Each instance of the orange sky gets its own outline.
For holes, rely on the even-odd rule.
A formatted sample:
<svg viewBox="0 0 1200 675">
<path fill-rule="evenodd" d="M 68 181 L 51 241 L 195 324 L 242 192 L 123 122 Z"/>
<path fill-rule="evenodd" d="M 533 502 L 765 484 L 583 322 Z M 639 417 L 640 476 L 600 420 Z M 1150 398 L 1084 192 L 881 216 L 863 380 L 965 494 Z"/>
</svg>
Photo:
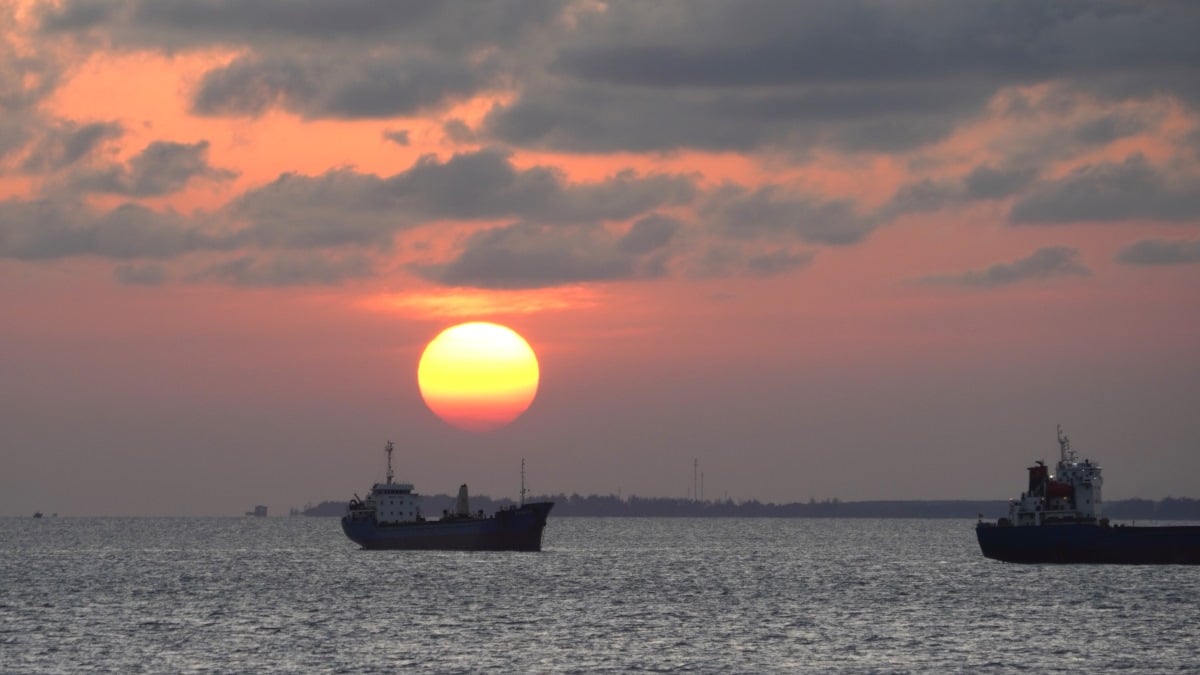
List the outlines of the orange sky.
<svg viewBox="0 0 1200 675">
<path fill-rule="evenodd" d="M 460 7 L 307 7 L 266 20 L 230 4 L 187 15 L 178 7 L 119 1 L 93 13 L 73 1 L 9 5 L 0 26 L 0 290 L 4 295 L 0 512 L 220 514 L 346 497 L 382 476 L 382 443 L 397 441 L 399 474 L 430 494 L 470 482 L 473 494 L 513 495 L 520 458 L 528 459 L 534 491 L 682 496 L 695 458 L 706 468 L 709 493 L 762 500 L 1004 498 L 1019 490 L 1024 464 L 1055 452 L 1054 425 L 1062 423 L 1083 453 L 1107 467 L 1110 497 L 1200 496 L 1200 432 L 1190 410 L 1200 398 L 1200 118 L 1197 65 L 1180 29 L 1200 23 L 1191 9 L 1129 6 L 1142 20 L 1121 23 L 1088 9 L 994 25 L 980 6 L 922 17 L 923 9 L 851 3 L 820 17 L 806 4 L 737 12 L 736 5 L 565 3 L 515 19 L 490 6 L 465 21 Z M 542 376 L 536 401 L 513 425 L 472 435 L 445 424 L 422 404 L 415 374 L 422 348 L 444 327 L 477 319 L 514 327 L 538 353 Z M 1089 46 L 1089 29 L 1123 47 L 1102 55 Z M 858 35 L 851 47 L 819 39 L 841 31 Z"/>
</svg>

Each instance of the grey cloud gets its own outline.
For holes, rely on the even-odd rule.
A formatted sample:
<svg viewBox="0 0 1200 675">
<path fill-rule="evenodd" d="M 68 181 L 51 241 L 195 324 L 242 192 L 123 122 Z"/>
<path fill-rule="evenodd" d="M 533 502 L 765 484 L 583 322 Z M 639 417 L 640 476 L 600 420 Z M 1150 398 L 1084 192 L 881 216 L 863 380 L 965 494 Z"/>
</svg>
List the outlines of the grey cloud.
<svg viewBox="0 0 1200 675">
<path fill-rule="evenodd" d="M 1148 266 L 1159 265 L 1193 264 L 1200 263 L 1200 240 L 1170 240 L 1149 239 L 1136 242 L 1122 249 L 1117 255 L 1115 259 L 1120 262 L 1131 264 Z"/>
<path fill-rule="evenodd" d="M 384 178 L 341 169 L 316 177 L 288 175 L 241 197 L 231 208 L 237 216 L 250 222 L 240 236 L 246 242 L 264 246 L 303 247 L 345 244 L 377 244 L 387 241 L 395 232 L 421 222 L 442 219 L 492 220 L 514 218 L 529 222 L 558 224 L 628 219 L 662 206 L 685 203 L 695 196 L 692 177 L 620 173 L 602 182 L 569 184 L 561 173 L 541 166 L 518 171 L 505 152 L 487 149 L 472 153 L 458 154 L 443 162 L 432 156 L 424 156 L 406 171 Z"/>
<path fill-rule="evenodd" d="M 749 257 L 746 262 L 746 266 L 755 276 L 774 276 L 809 266 L 815 258 L 815 253 L 810 251 L 795 253 L 786 249 L 779 249 L 766 254 Z"/>
<path fill-rule="evenodd" d="M 724 242 L 707 248 L 694 260 L 688 262 L 687 271 L 694 276 L 704 278 L 748 275 L 758 277 L 772 277 L 811 266 L 817 254 L 813 251 L 796 251 L 788 247 L 782 247 L 763 249 L 746 242 L 736 243 Z"/>
<path fill-rule="evenodd" d="M 943 80 L 957 82 L 982 79 L 1006 82 L 1027 82 L 1067 75 L 1105 74 L 1133 69 L 1193 67 L 1200 52 L 1193 39 L 1200 12 L 1186 3 L 1127 3 L 1098 1 L 1045 4 L 996 1 L 965 4 L 950 0 L 896 3 L 837 1 L 802 3 L 772 2 L 698 2 L 656 3 L 653 9 L 635 0 L 609 3 L 608 12 L 589 14 L 579 33 L 602 36 L 590 42 L 562 49 L 554 65 L 558 71 L 581 79 L 648 87 L 859 83 Z"/>
<path fill-rule="evenodd" d="M 255 116 L 276 105 L 310 118 L 383 118 L 414 113 L 471 93 L 485 86 L 492 76 L 478 65 L 412 57 L 359 55 L 353 58 L 339 57 L 333 62 L 323 62 L 312 56 L 306 59 L 242 57 L 225 67 L 206 73 L 195 96 L 192 111 L 205 115 Z"/>
<path fill-rule="evenodd" d="M 0 256 L 24 260 L 41 260 L 78 255 L 91 252 L 93 226 L 87 227 L 87 210 L 78 203 L 61 203 L 50 200 L 30 201 L 8 200 L 0 203 Z"/>
<path fill-rule="evenodd" d="M 446 137 L 455 143 L 471 143 L 477 141 L 475 133 L 463 120 L 455 118 L 447 121 L 443 126 L 443 131 Z"/>
<path fill-rule="evenodd" d="M 987 165 L 981 165 L 972 170 L 964 179 L 965 196 L 970 199 L 1002 199 L 1015 194 L 1029 185 L 1036 178 L 1037 172 L 1030 168 L 1019 168 L 997 169 Z"/>
<path fill-rule="evenodd" d="M 0 160 L 15 153 L 24 147 L 45 124 L 38 106 L 56 90 L 67 66 L 56 59 L 53 51 L 43 50 L 33 51 L 21 44 L 17 32 L 15 16 L 18 7 L 11 2 L 0 6 L 0 114 Z"/>
<path fill-rule="evenodd" d="M 955 122 L 981 111 L 991 91 L 968 83 L 952 90 L 918 85 L 886 85 L 865 89 L 850 89 L 840 86 L 819 86 L 795 92 L 721 91 L 686 89 L 669 92 L 568 82 L 525 89 L 516 102 L 495 108 L 484 118 L 483 131 L 509 143 L 581 151 L 664 151 L 684 146 L 715 150 L 735 150 L 782 144 L 800 150 L 825 142 L 850 150 L 896 150 L 910 148 L 944 137 L 954 129 Z"/>
<path fill-rule="evenodd" d="M 894 3 L 847 0 L 812 2 L 686 0 L 654 2 L 615 0 L 598 5 L 566 2 L 404 3 L 370 0 L 331 4 L 319 0 L 197 3 L 180 0 L 138 0 L 106 5 L 70 0 L 43 12 L 42 29 L 46 37 L 96 35 L 119 48 L 173 51 L 217 46 L 244 50 L 245 57 L 208 73 L 196 95 L 195 109 L 210 114 L 255 115 L 277 105 L 307 117 L 381 117 L 437 108 L 484 91 L 509 90 L 515 97 L 490 113 L 479 131 L 500 142 L 572 151 L 668 150 L 685 147 L 721 150 L 764 148 L 802 150 L 822 144 L 853 151 L 896 152 L 938 141 L 982 111 L 1002 87 L 1048 83 L 1112 100 L 1168 95 L 1187 105 L 1199 104 L 1200 10 L 1186 2 L 1131 3 L 1106 0 L 1041 3 L 935 0 Z M 1081 129 L 1077 142 L 1098 143 L 1132 131 L 1116 118 Z"/>
<path fill-rule="evenodd" d="M 119 282 L 126 285 L 141 286 L 159 286 L 165 283 L 168 278 L 166 270 L 160 265 L 140 265 L 127 264 L 117 266 L 114 270 L 114 278 Z"/>
<path fill-rule="evenodd" d="M 23 169 L 31 172 L 60 170 L 73 165 L 91 155 L 103 142 L 120 137 L 124 130 L 118 122 L 97 122 L 80 125 L 74 122 L 66 121 L 51 129 L 45 135 L 34 147 L 23 163 Z"/>
<path fill-rule="evenodd" d="M 193 251 L 219 249 L 226 247 L 221 238 L 207 235 L 195 224 L 180 216 L 156 212 L 136 204 L 125 204 L 107 212 L 98 213 L 79 203 L 45 200 L 28 202 L 12 200 L 0 203 L 0 256 L 24 260 L 45 260 L 86 255 L 92 255 L 120 259 L 147 258 L 169 258 Z"/>
<path fill-rule="evenodd" d="M 583 224 L 561 227 L 522 223 L 491 229 L 472 235 L 458 258 L 444 265 L 414 267 L 414 271 L 428 279 L 444 285 L 510 289 L 547 287 L 580 282 L 606 281 L 659 276 L 665 271 L 661 259 L 653 256 L 645 257 L 620 250 L 620 240 L 602 227 Z"/>
<path fill-rule="evenodd" d="M 107 2 L 92 0 L 70 0 L 40 7 L 40 31 L 49 37 L 84 30 L 104 30 L 118 48 L 157 48 L 167 52 L 214 45 L 249 45 L 287 43 L 310 44 L 314 42 L 337 43 L 359 48 L 368 44 L 427 42 L 451 55 L 494 44 L 509 45 L 520 42 L 529 28 L 550 23 L 558 17 L 564 3 L 544 0 L 498 0 L 487 3 L 399 3 L 388 0 L 349 0 L 332 4 L 323 0 L 262 0 L 254 2 L 219 0 L 200 2 L 189 0 L 131 0 Z"/>
<path fill-rule="evenodd" d="M 682 227 L 682 223 L 675 219 L 660 215 L 654 214 L 635 221 L 630 229 L 617 243 L 617 247 L 620 252 L 630 254 L 644 254 L 661 248 L 667 245 L 675 234 Z"/>
<path fill-rule="evenodd" d="M 974 201 L 1003 199 L 1019 192 L 1031 183 L 1036 177 L 1036 171 L 1028 167 L 997 169 L 987 165 L 981 165 L 974 168 L 961 179 L 921 179 L 900 186 L 889 202 L 879 209 L 877 217 L 884 222 L 905 214 L 934 212 L 950 207 Z"/>
<path fill-rule="evenodd" d="M 192 110 L 201 115 L 236 115 L 257 116 L 275 105 L 292 100 L 305 101 L 315 95 L 316 84 L 311 80 L 316 75 L 311 75 L 295 63 L 284 61 L 266 63 L 251 57 L 241 57 L 223 68 L 210 71 L 206 73 L 193 99 Z"/>
<path fill-rule="evenodd" d="M 410 133 L 406 130 L 390 130 L 383 133 L 384 138 L 400 146 L 406 146 L 410 145 Z"/>
<path fill-rule="evenodd" d="M 85 31 L 100 26 L 121 13 L 121 4 L 100 0 L 76 0 L 78 1 L 54 4 L 41 4 L 38 8 L 41 31 L 51 34 L 65 32 Z"/>
<path fill-rule="evenodd" d="M 1051 82 L 1083 83 L 1112 97 L 1149 98 L 1151 91 L 1120 90 L 1113 74 L 1155 75 L 1157 96 L 1166 91 L 1188 102 L 1199 89 L 1196 68 L 1200 55 L 1194 36 L 1200 28 L 1200 13 L 1184 3 L 1139 4 L 1099 2 L 1046 4 L 1005 2 L 824 3 L 718 2 L 652 3 L 611 2 L 604 12 L 585 14 L 576 41 L 563 45 L 549 68 L 553 76 L 523 90 L 515 101 L 492 112 L 485 128 L 508 142 L 586 151 L 666 149 L 683 146 L 719 149 L 826 143 L 845 149 L 891 152 L 916 147 L 945 137 L 959 124 L 977 114 L 1002 86 Z M 1079 142 L 1097 142 L 1131 132 L 1129 125 L 1115 119 L 1080 130 Z M 620 114 L 626 111 L 640 126 L 621 124 Z M 1164 80 L 1164 71 L 1191 76 Z"/>
<path fill-rule="evenodd" d="M 940 210 L 948 205 L 962 201 L 963 197 L 962 187 L 955 182 L 934 180 L 926 178 L 899 187 L 883 211 L 889 217 L 910 213 L 922 213 Z"/>
<path fill-rule="evenodd" d="M 1040 248 L 1029 256 L 1010 263 L 999 263 L 981 270 L 972 270 L 960 274 L 931 276 L 919 279 L 919 283 L 931 285 L 958 286 L 976 288 L 995 288 L 1034 280 L 1041 281 L 1055 278 L 1088 276 L 1092 273 L 1087 267 L 1077 262 L 1078 252 L 1075 248 L 1060 246 Z"/>
<path fill-rule="evenodd" d="M 1107 163 L 1082 167 L 1063 178 L 1036 185 L 1031 193 L 1014 204 L 1009 215 L 1010 222 L 1017 224 L 1044 224 L 1084 221 L 1115 221 L 1137 219 L 1168 221 L 1182 221 L 1200 217 L 1200 184 L 1193 178 L 1187 178 L 1184 183 L 1177 185 L 1171 183 L 1138 153 L 1119 164 Z"/>
<path fill-rule="evenodd" d="M 235 178 L 238 174 L 233 171 L 215 168 L 209 165 L 207 160 L 208 142 L 202 141 L 192 144 L 155 141 L 130 160 L 127 166 L 112 165 L 105 168 L 80 170 L 71 179 L 72 186 L 79 190 L 111 193 L 139 197 L 157 196 L 173 193 L 184 188 L 194 179 L 225 181 Z"/>
<path fill-rule="evenodd" d="M 349 169 L 337 169 L 314 177 L 286 173 L 265 186 L 247 192 L 230 204 L 229 211 L 234 217 L 248 224 L 235 235 L 237 242 L 264 248 L 312 248 L 352 245 L 386 246 L 394 232 L 413 223 L 421 216 L 407 214 L 385 194 L 383 180 L 371 174 L 361 174 Z"/>
<path fill-rule="evenodd" d="M 376 0 L 330 3 L 319 0 L 268 0 L 264 2 L 192 2 L 184 0 L 135 0 L 98 6 L 89 0 L 68 1 L 42 10 L 40 30 L 43 38 L 96 38 L 119 49 L 156 49 L 165 53 L 218 47 L 245 52 L 238 60 L 205 73 L 193 101 L 194 112 L 210 115 L 254 116 L 278 106 L 308 118 L 376 118 L 407 114 L 437 106 L 502 84 L 500 79 L 514 67 L 495 59 L 515 59 L 523 46 L 540 42 L 529 36 L 540 33 L 556 22 L 565 5 L 558 2 L 507 0 L 485 3 L 400 3 Z"/>
<path fill-rule="evenodd" d="M 214 281 L 244 287 L 327 285 L 336 285 L 345 281 L 372 277 L 375 273 L 370 259 L 362 255 L 350 255 L 333 257 L 311 252 L 287 252 L 262 259 L 252 256 L 243 256 L 209 267 L 192 277 L 191 281 Z"/>
<path fill-rule="evenodd" d="M 1119 139 L 1132 136 L 1144 130 L 1147 126 L 1145 121 L 1134 117 L 1116 114 L 1105 114 L 1087 121 L 1076 129 L 1074 133 L 1075 139 L 1084 144 L 1091 145 L 1105 145 Z"/>
<path fill-rule="evenodd" d="M 707 200 L 702 210 L 711 225 L 721 232 L 735 238 L 775 237 L 794 238 L 811 243 L 838 245 L 851 244 L 862 239 L 881 223 L 877 217 L 858 213 L 852 201 L 843 199 L 829 200 L 814 197 L 792 196 L 776 186 L 765 186 L 752 191 L 736 186 L 726 186 L 714 192 Z"/>
</svg>

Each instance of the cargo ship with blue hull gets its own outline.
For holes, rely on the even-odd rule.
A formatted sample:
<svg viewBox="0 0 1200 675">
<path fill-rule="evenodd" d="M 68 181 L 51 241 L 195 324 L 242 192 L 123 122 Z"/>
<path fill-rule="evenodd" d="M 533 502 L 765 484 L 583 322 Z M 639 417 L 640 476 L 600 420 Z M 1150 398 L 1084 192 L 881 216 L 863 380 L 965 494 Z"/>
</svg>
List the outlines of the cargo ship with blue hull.
<svg viewBox="0 0 1200 675">
<path fill-rule="evenodd" d="M 1100 466 L 1089 460 L 1080 461 L 1060 427 L 1058 431 L 1060 458 L 1052 474 L 1043 460 L 1028 468 L 1029 476 L 1028 489 L 1010 503 L 1009 515 L 994 522 L 979 522 L 976 527 L 977 539 L 983 555 L 989 558 L 1014 563 L 1148 564 L 1200 564 L 1200 526 L 1141 526 L 1114 524 L 1102 516 L 1101 488 L 1103 483 Z"/>
<path fill-rule="evenodd" d="M 420 510 L 419 497 L 413 490 L 413 484 L 395 482 L 391 463 L 393 444 L 389 441 L 385 448 L 387 459 L 386 483 L 375 483 L 365 499 L 352 498 L 341 521 L 345 536 L 366 549 L 504 551 L 540 551 L 543 533 L 553 502 L 525 502 L 524 465 L 522 461 L 521 500 L 519 504 L 501 509 L 490 515 L 470 511 L 467 485 L 460 487 L 454 511 L 446 510 L 439 519 L 426 519 Z"/>
</svg>

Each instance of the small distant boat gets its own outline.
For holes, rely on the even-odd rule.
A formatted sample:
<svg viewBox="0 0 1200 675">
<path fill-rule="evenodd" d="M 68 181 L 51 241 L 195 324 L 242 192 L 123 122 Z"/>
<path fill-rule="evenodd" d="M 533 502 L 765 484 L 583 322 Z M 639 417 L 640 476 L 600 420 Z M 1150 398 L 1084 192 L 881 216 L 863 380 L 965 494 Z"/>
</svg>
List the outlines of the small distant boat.
<svg viewBox="0 0 1200 675">
<path fill-rule="evenodd" d="M 33 513 L 33 518 L 38 519 L 43 518 L 43 514 L 39 511 L 35 511 L 34 515 Z"/>
<path fill-rule="evenodd" d="M 246 516 L 262 517 L 266 517 L 268 514 L 268 507 L 264 505 L 256 505 L 252 511 L 245 512 Z"/>
<path fill-rule="evenodd" d="M 444 512 L 440 519 L 428 520 L 422 515 L 412 483 L 394 483 L 391 460 L 394 445 L 390 441 L 386 444 L 387 464 L 386 483 L 375 483 L 365 499 L 352 498 L 341 521 L 345 535 L 365 549 L 506 551 L 540 551 L 543 531 L 553 502 L 524 502 L 524 462 L 522 468 L 521 503 L 485 516 L 482 510 L 471 513 L 467 485 L 460 486 L 454 513 Z"/>
<path fill-rule="evenodd" d="M 1200 526 L 1138 526 L 1114 525 L 1101 515 L 1101 467 L 1089 460 L 1079 462 L 1060 426 L 1058 433 L 1060 459 L 1053 474 L 1042 460 L 1029 467 L 1029 488 L 1010 504 L 1009 515 L 993 523 L 980 521 L 975 528 L 982 555 L 1001 561 L 1023 563 L 1170 564 L 1200 564 Z"/>
</svg>

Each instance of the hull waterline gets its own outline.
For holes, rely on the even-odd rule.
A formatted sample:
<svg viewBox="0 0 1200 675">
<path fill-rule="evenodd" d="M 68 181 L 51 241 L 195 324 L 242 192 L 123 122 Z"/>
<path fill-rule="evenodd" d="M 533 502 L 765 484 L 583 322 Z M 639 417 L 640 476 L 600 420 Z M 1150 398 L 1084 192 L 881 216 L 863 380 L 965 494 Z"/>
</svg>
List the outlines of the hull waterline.
<svg viewBox="0 0 1200 675">
<path fill-rule="evenodd" d="M 417 522 L 380 525 L 369 519 L 353 519 L 348 515 L 342 518 L 343 532 L 353 541 L 368 550 L 461 550 L 484 551 L 540 551 L 543 533 L 553 502 L 534 502 L 515 508 L 499 511 L 490 517 Z"/>
<path fill-rule="evenodd" d="M 1162 526 L 1148 527 L 1083 524 L 1046 525 L 1038 527 L 1009 527 L 980 522 L 975 529 L 982 554 L 987 558 L 1016 563 L 1135 564 L 1200 564 L 1200 526 Z"/>
</svg>

